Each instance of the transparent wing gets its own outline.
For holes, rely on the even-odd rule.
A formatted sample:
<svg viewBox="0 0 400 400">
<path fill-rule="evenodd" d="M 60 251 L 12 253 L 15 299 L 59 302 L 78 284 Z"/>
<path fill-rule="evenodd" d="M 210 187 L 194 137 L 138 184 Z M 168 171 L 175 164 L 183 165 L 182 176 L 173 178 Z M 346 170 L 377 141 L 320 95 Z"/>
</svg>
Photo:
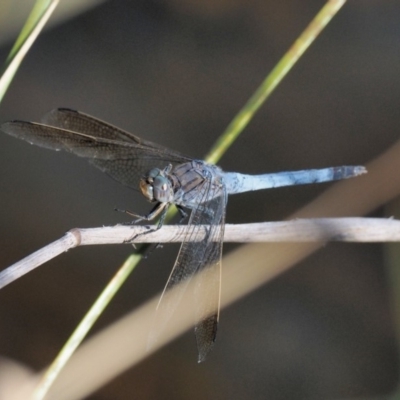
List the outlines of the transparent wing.
<svg viewBox="0 0 400 400">
<path fill-rule="evenodd" d="M 225 219 L 225 214 L 227 199 L 227 195 L 224 189 L 219 197 L 212 200 L 206 204 L 207 209 L 206 213 L 214 214 L 214 225 L 210 226 L 209 238 L 207 238 L 208 244 L 205 249 L 204 259 L 207 262 L 198 269 L 203 271 L 195 291 L 195 317 L 196 319 L 195 332 L 198 350 L 198 362 L 204 361 L 208 353 L 211 349 L 215 341 L 218 326 L 220 306 L 221 286 L 221 264 Z M 206 224 L 203 220 L 200 224 Z"/>
<path fill-rule="evenodd" d="M 175 311 L 183 296 L 191 279 L 197 272 L 205 271 L 196 287 L 194 295 L 195 301 L 195 331 L 199 355 L 198 362 L 203 361 L 213 345 L 216 335 L 219 315 L 220 299 L 220 274 L 225 214 L 227 198 L 226 190 L 223 185 L 215 185 L 206 180 L 199 193 L 200 198 L 206 198 L 215 197 L 210 201 L 200 204 L 196 209 L 192 210 L 184 240 L 181 246 L 178 256 L 158 305 L 155 321 L 155 326 L 150 335 L 150 345 L 156 341 L 157 337 L 164 328 Z M 206 237 L 200 242 L 195 242 L 191 240 L 204 225 L 208 227 Z M 164 294 L 176 286 L 172 296 L 164 300 Z M 204 283 L 207 275 L 207 284 Z"/>
<path fill-rule="evenodd" d="M 6 133 L 35 145 L 54 150 L 65 150 L 81 157 L 89 158 L 91 163 L 118 181 L 137 190 L 140 177 L 150 169 L 156 167 L 163 168 L 170 163 L 174 165 L 192 160 L 176 152 L 151 142 L 145 141 L 134 135 L 82 113 L 66 109 L 58 109 L 50 112 L 44 118 L 46 124 L 42 124 L 20 121 L 9 122 L 2 125 L 1 129 Z"/>
<path fill-rule="evenodd" d="M 56 127 L 75 132 L 87 134 L 98 138 L 102 138 L 131 143 L 133 143 L 141 147 L 154 149 L 157 153 L 168 154 L 173 158 L 182 159 L 186 160 L 187 158 L 178 152 L 152 142 L 143 139 L 133 134 L 123 130 L 108 123 L 87 114 L 75 110 L 64 108 L 60 108 L 52 110 L 43 116 L 41 120 L 43 124 Z"/>
</svg>

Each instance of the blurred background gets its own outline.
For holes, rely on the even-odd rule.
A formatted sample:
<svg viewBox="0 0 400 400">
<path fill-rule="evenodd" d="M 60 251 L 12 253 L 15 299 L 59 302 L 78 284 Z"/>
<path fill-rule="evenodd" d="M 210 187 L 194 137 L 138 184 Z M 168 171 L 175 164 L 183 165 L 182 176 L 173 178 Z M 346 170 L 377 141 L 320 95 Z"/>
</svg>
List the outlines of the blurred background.
<svg viewBox="0 0 400 400">
<path fill-rule="evenodd" d="M 225 0 L 114 0 L 99 2 L 62 2 L 50 25 L 31 49 L 0 107 L 0 122 L 15 119 L 38 121 L 43 114 L 57 106 L 81 110 L 162 145 L 201 159 L 230 121 L 325 2 L 317 0 L 265 1 Z M 139 398 L 154 399 L 315 399 L 370 398 L 393 392 L 398 384 L 399 361 L 393 298 L 395 289 L 387 263 L 387 245 L 332 243 L 252 294 L 222 311 L 217 344 L 205 363 L 198 365 L 193 332 L 189 332 L 91 395 L 90 400 Z M 391 146 L 398 138 L 400 119 L 398 105 L 400 98 L 400 2 L 393 0 L 349 1 L 295 67 L 219 164 L 224 170 L 254 173 L 365 163 Z M 113 209 L 117 207 L 145 214 L 150 206 L 137 192 L 120 185 L 73 155 L 46 151 L 0 133 L 0 265 L 2 269 L 61 236 L 70 228 L 112 225 L 129 220 Z M 0 291 L 0 354 L 38 372 L 51 361 L 109 279 L 133 249 L 129 245 L 74 248 Z M 166 245 L 143 261 L 95 326 L 94 333 L 161 291 L 178 252 L 178 245 Z M 327 189 L 326 184 L 237 195 L 228 199 L 227 223 L 240 223 L 283 219 Z M 34 2 L 0 1 L 0 59 L 4 61 Z M 385 216 L 389 211 L 380 208 L 370 215 Z M 226 244 L 223 252 L 228 253 L 234 246 Z"/>
</svg>

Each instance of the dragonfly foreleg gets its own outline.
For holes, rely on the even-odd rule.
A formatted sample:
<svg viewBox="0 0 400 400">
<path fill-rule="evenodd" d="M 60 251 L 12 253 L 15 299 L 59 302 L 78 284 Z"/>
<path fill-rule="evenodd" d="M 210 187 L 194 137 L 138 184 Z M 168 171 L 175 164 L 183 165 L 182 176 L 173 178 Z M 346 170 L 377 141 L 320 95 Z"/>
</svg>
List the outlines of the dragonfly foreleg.
<svg viewBox="0 0 400 400">
<path fill-rule="evenodd" d="M 158 215 L 163 212 L 164 209 L 167 208 L 168 203 L 157 203 L 151 210 L 147 215 L 140 215 L 133 212 L 129 210 L 115 209 L 115 211 L 121 212 L 135 218 L 135 220 L 128 223 L 126 224 L 132 225 L 142 221 L 150 221 L 154 219 Z"/>
<path fill-rule="evenodd" d="M 130 225 L 135 224 L 135 223 L 145 219 L 145 217 L 135 213 L 129 210 L 115 208 L 114 210 L 128 215 L 135 218 L 137 220 L 133 221 L 120 223 L 123 225 Z"/>
<path fill-rule="evenodd" d="M 139 218 L 134 221 L 133 220 L 133 224 L 137 224 L 136 223 L 144 220 L 147 221 L 153 220 L 158 215 L 160 215 L 159 221 L 156 227 L 157 228 L 150 229 L 144 232 L 137 234 L 133 235 L 133 236 L 124 242 L 129 243 L 136 239 L 137 237 L 148 234 L 155 231 L 159 230 L 162 226 L 164 222 L 168 208 L 169 208 L 169 203 L 158 203 L 150 212 L 150 213 L 145 216 L 138 216 Z"/>
</svg>

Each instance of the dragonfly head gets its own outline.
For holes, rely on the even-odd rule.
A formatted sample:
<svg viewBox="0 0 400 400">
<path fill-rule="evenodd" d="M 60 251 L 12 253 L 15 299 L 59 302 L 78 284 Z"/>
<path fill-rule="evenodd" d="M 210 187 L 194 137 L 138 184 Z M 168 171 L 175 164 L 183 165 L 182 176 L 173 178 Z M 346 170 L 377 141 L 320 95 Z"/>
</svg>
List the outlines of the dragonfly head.
<svg viewBox="0 0 400 400">
<path fill-rule="evenodd" d="M 158 202 L 165 203 L 172 202 L 174 196 L 171 182 L 165 175 L 165 171 L 157 168 L 154 168 L 141 178 L 140 183 L 140 189 L 142 193 L 146 198 L 152 202 Z"/>
</svg>

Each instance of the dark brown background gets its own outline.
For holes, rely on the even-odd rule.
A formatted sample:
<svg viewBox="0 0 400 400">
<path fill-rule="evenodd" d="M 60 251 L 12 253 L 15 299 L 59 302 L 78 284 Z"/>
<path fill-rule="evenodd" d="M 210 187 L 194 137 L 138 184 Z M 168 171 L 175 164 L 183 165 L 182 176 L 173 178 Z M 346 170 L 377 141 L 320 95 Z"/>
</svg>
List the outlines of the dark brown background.
<svg viewBox="0 0 400 400">
<path fill-rule="evenodd" d="M 48 110 L 61 106 L 76 108 L 192 156 L 201 158 L 271 69 L 325 2 L 314 0 L 281 1 L 147 1 L 109 1 L 44 33 L 28 54 L 0 109 L 0 122 L 12 119 L 37 120 Z M 222 312 L 218 343 L 205 364 L 196 364 L 196 349 L 192 331 L 92 395 L 90 399 L 311 399 L 366 398 L 391 392 L 398 383 L 398 357 L 389 279 L 381 245 L 330 244 L 289 272 Z M 255 173 L 346 164 L 363 164 L 396 142 L 400 126 L 400 2 L 393 0 L 350 1 L 296 66 L 219 164 L 226 170 Z M 150 207 L 138 193 L 123 187 L 74 156 L 44 150 L 0 134 L 0 264 L 3 268 L 57 238 L 70 228 L 110 225 L 127 220 L 124 215 L 113 212 L 115 206 L 145 213 Z M 50 362 L 110 277 L 132 249 L 123 245 L 74 249 L 0 291 L 0 353 L 38 370 Z M 102 328 L 162 289 L 178 251 L 177 245 L 166 245 L 141 264 L 97 324 L 95 330 Z M 327 188 L 321 185 L 239 195 L 229 199 L 227 222 L 234 223 L 282 219 Z M 0 48 L 1 60 L 5 59 L 12 43 Z M 376 210 L 375 215 L 383 215 L 385 210 Z"/>
</svg>

